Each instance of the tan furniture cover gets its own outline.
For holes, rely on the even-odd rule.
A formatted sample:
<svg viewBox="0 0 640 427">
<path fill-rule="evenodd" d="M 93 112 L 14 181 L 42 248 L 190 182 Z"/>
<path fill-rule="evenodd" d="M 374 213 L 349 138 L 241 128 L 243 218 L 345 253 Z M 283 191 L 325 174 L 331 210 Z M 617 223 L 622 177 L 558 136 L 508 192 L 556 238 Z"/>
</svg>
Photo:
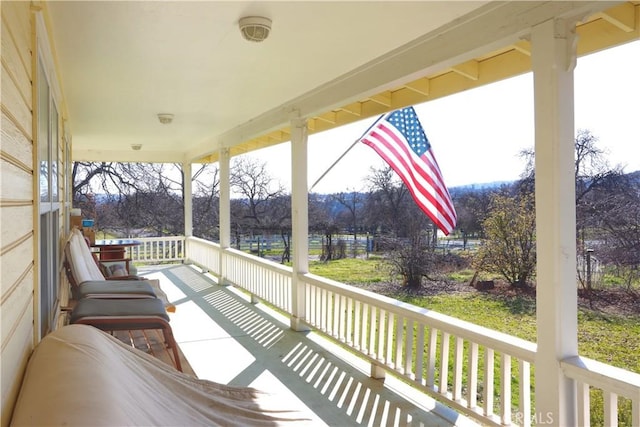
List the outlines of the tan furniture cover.
<svg viewBox="0 0 640 427">
<path fill-rule="evenodd" d="M 199 425 L 252 426 L 301 425 L 312 423 L 301 412 L 288 409 L 286 402 L 276 396 L 250 388 L 228 386 L 204 380 L 199 380 L 179 372 L 151 356 L 127 346 L 104 332 L 86 325 L 69 325 L 46 336 L 36 348 L 29 362 L 12 418 L 12 425 L 23 426 L 63 425 L 68 426 L 191 426 Z"/>
</svg>

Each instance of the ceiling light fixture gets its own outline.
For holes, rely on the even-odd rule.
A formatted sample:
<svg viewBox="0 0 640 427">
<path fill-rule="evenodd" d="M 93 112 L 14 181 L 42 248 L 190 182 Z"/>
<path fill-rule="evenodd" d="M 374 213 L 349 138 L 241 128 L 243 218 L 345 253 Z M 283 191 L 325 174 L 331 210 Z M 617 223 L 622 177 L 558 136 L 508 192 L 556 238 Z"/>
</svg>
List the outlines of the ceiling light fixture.
<svg viewBox="0 0 640 427">
<path fill-rule="evenodd" d="M 244 17 L 239 20 L 239 27 L 243 37 L 248 41 L 257 42 L 262 42 L 270 35 L 272 21 L 268 18 L 256 16 L 250 16 L 248 17 Z"/>
<path fill-rule="evenodd" d="M 164 124 L 168 124 L 172 123 L 173 119 L 173 114 L 163 113 L 161 113 L 157 115 L 160 122 L 160 123 Z"/>
<path fill-rule="evenodd" d="M 141 150 L 142 146 L 142 144 L 131 144 L 131 146 L 132 150 L 137 151 Z"/>
</svg>

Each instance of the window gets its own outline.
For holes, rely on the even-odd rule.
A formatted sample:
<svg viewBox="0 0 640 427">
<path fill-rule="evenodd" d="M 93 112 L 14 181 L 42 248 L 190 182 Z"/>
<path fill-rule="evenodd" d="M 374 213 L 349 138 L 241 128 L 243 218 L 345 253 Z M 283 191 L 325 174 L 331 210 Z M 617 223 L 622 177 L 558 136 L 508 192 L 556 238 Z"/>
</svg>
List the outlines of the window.
<svg viewBox="0 0 640 427">
<path fill-rule="evenodd" d="M 50 191 L 49 182 L 50 170 L 49 165 L 50 157 L 49 153 L 50 149 L 49 144 L 49 106 L 50 102 L 49 95 L 49 87 L 45 73 L 41 62 L 39 60 L 38 73 L 38 132 L 37 136 L 38 140 L 38 155 L 39 177 L 39 184 L 40 202 L 50 202 Z"/>
<path fill-rule="evenodd" d="M 59 168 L 58 161 L 58 111 L 52 95 L 48 78 L 41 56 L 38 56 L 37 92 L 37 144 L 39 176 L 38 183 L 40 221 L 39 222 L 39 253 L 40 257 L 39 282 L 39 311 L 40 315 L 39 330 L 40 337 L 44 336 L 51 331 L 56 320 L 57 307 L 59 303 L 59 274 L 58 270 L 59 251 L 58 247 L 60 226 L 59 222 L 60 215 L 58 173 Z"/>
</svg>

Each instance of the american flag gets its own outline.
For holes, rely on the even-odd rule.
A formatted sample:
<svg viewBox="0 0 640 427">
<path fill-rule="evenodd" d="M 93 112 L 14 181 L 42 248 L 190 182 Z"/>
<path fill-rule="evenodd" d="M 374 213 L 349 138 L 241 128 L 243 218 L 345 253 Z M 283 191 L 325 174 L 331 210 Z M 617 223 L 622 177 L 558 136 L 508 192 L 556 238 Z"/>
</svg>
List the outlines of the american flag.
<svg viewBox="0 0 640 427">
<path fill-rule="evenodd" d="M 365 144 L 373 148 L 389 165 L 399 176 L 409 189 L 416 203 L 446 236 L 455 228 L 457 216 L 448 189 L 444 183 L 443 178 L 432 149 L 413 107 L 408 107 L 383 115 L 360 140 Z"/>
</svg>

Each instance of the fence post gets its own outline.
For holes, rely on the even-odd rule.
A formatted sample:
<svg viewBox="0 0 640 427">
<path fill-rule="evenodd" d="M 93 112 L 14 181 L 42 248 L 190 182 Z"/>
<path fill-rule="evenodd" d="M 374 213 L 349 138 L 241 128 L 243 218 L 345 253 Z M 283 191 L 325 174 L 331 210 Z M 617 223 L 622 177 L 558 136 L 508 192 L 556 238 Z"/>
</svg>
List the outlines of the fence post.
<svg viewBox="0 0 640 427">
<path fill-rule="evenodd" d="M 591 254 L 592 254 L 594 250 L 590 248 L 586 250 L 586 269 L 587 267 L 586 275 L 587 289 L 590 291 L 592 287 L 592 283 Z"/>
</svg>

